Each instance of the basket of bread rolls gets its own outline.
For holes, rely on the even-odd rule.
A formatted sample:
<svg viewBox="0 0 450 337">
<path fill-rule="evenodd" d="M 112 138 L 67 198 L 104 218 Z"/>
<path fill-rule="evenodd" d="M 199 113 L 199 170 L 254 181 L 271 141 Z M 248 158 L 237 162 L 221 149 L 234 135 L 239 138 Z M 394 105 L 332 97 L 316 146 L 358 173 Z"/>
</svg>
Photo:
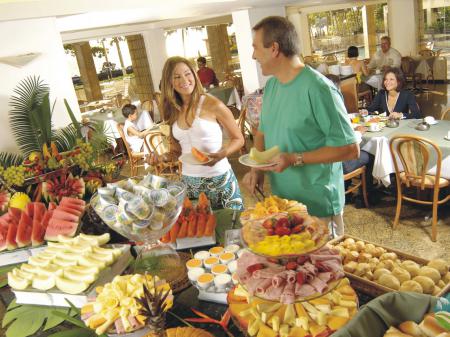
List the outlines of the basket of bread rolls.
<svg viewBox="0 0 450 337">
<path fill-rule="evenodd" d="M 406 291 L 427 294 L 437 296 L 441 296 L 450 290 L 450 280 L 449 263 L 442 259 L 427 260 L 417 257 L 392 249 L 381 246 L 346 235 L 331 241 L 329 243 L 339 250 L 342 257 L 344 271 L 354 287 L 356 289 L 375 297 L 390 291 Z"/>
</svg>

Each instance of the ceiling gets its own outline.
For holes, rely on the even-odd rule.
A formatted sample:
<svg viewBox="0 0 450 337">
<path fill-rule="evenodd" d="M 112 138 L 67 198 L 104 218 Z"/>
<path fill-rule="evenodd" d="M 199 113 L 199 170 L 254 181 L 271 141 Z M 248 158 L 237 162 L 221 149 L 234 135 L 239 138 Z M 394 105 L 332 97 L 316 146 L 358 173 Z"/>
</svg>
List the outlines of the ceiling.
<svg viewBox="0 0 450 337">
<path fill-rule="evenodd" d="M 56 17 L 58 29 L 63 33 L 134 24 L 150 24 L 154 27 L 164 28 L 174 26 L 179 22 L 194 21 L 199 21 L 206 18 L 228 15 L 234 11 L 245 9 L 286 5 L 292 5 L 304 7 L 326 5 L 349 2 L 348 0 L 223 0 L 97 0 L 0 0 L 0 21 L 16 20 L 49 17 Z"/>
</svg>

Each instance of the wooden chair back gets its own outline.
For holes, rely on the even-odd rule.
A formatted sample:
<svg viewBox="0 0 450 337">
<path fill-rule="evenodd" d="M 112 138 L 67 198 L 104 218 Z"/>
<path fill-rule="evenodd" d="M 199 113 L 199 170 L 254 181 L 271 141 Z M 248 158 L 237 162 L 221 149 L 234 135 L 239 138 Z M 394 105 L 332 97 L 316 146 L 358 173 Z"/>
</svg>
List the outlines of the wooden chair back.
<svg viewBox="0 0 450 337">
<path fill-rule="evenodd" d="M 421 55 L 423 57 L 428 57 L 435 56 L 435 54 L 432 50 L 428 49 L 423 49 L 419 51 L 419 55 Z"/>
<path fill-rule="evenodd" d="M 240 149 L 240 153 L 243 154 L 247 153 L 246 143 L 247 137 L 249 134 L 250 136 L 250 131 L 246 125 L 247 106 L 243 106 L 240 113 L 237 123 L 242 135 L 244 138 L 244 144 L 242 148 Z"/>
<path fill-rule="evenodd" d="M 440 120 L 445 120 L 447 115 L 450 111 L 450 108 L 447 108 L 443 110 L 440 117 Z"/>
<path fill-rule="evenodd" d="M 139 164 L 139 161 L 143 161 L 144 157 L 144 153 L 143 152 L 135 153 L 132 151 L 125 137 L 124 130 L 124 124 L 122 123 L 118 123 L 117 126 L 118 131 L 126 149 L 130 166 L 131 175 L 133 176 L 137 175 L 137 172 L 138 168 L 143 166 L 143 163 Z"/>
<path fill-rule="evenodd" d="M 362 193 L 364 202 L 366 208 L 369 208 L 367 193 L 365 176 L 366 166 L 363 166 L 356 169 L 355 170 L 344 175 L 344 181 L 352 180 L 353 182 L 353 178 L 359 177 L 359 181 L 357 183 L 353 184 L 348 188 L 346 189 L 345 194 L 352 193 L 356 191 L 360 188 L 362 189 Z"/>
<path fill-rule="evenodd" d="M 157 158 L 165 155 L 171 153 L 171 147 L 169 137 L 164 135 L 162 132 L 155 132 L 147 135 L 144 139 L 144 143 L 147 148 L 150 155 L 156 156 Z M 154 165 L 155 174 L 161 176 L 171 176 L 180 177 L 181 173 L 181 162 L 177 160 L 172 159 L 172 160 L 162 162 L 161 161 Z"/>
</svg>

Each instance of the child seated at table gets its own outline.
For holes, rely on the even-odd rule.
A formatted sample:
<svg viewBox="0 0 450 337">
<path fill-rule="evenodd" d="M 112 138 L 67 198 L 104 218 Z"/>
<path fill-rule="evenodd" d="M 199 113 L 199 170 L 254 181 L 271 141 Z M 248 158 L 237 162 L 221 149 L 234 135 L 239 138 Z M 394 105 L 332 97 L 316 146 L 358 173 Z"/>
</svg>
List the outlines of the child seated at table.
<svg viewBox="0 0 450 337">
<path fill-rule="evenodd" d="M 143 152 L 144 137 L 152 131 L 150 126 L 153 126 L 153 121 L 151 121 L 151 118 L 147 112 L 142 113 L 138 117 L 138 110 L 136 106 L 132 104 L 127 104 L 123 106 L 122 111 L 123 116 L 126 118 L 123 129 L 125 138 L 130 147 L 133 152 Z"/>
</svg>

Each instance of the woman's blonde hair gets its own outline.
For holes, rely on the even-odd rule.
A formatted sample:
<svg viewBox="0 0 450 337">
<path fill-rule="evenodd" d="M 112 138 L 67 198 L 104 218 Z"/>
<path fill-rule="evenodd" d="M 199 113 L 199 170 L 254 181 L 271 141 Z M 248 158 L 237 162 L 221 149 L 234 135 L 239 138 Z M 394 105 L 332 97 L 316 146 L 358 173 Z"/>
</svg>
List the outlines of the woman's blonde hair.
<svg viewBox="0 0 450 337">
<path fill-rule="evenodd" d="M 204 89 L 193 66 L 190 61 L 185 58 L 176 56 L 167 59 L 162 72 L 161 89 L 161 103 L 163 119 L 171 125 L 176 121 L 182 113 L 182 100 L 180 95 L 175 90 L 173 86 L 173 73 L 177 64 L 182 63 L 187 64 L 195 79 L 195 86 L 185 115 L 186 123 L 190 126 L 188 122 L 188 118 L 194 115 L 199 102 L 200 97 L 204 94 Z"/>
</svg>

